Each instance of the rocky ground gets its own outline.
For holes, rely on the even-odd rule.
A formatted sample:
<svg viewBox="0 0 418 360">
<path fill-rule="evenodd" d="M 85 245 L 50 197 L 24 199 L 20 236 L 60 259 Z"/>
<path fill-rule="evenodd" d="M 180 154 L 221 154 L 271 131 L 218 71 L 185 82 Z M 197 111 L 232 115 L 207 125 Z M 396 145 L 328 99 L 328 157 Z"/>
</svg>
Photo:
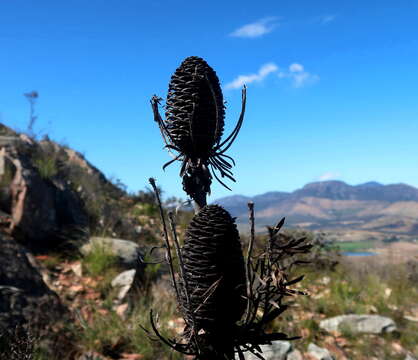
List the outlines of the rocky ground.
<svg viewBox="0 0 418 360">
<path fill-rule="evenodd" d="M 291 336 L 301 336 L 300 340 L 288 342 L 277 342 L 262 347 L 267 360 L 323 359 L 414 359 L 418 354 L 418 285 L 408 279 L 406 268 L 399 264 L 389 269 L 380 268 L 376 265 L 359 264 L 357 259 L 355 265 L 351 262 L 338 265 L 335 271 L 303 269 L 308 277 L 298 286 L 308 292 L 309 296 L 299 296 L 288 301 L 293 304 L 274 325 L 272 329 L 285 332 Z M 139 270 L 133 262 L 121 266 L 117 258 L 133 259 L 137 250 L 135 246 L 125 247 L 125 252 L 120 252 L 120 244 L 116 245 L 113 252 L 101 253 L 95 248 L 80 258 L 64 259 L 58 255 L 36 255 L 33 260 L 49 288 L 57 294 L 62 303 L 70 314 L 71 324 L 60 328 L 66 335 L 66 341 L 71 344 L 71 349 L 64 358 L 81 360 L 93 358 L 97 360 L 157 359 L 182 358 L 177 354 L 173 354 L 167 347 L 151 340 L 141 326 L 149 329 L 148 312 L 151 307 L 160 312 L 159 326 L 168 334 L 174 337 L 182 332 L 184 323 L 177 311 L 168 279 L 157 275 L 160 269 L 147 270 L 144 277 L 149 283 L 144 287 L 135 275 Z M 106 239 L 106 243 L 113 242 L 120 240 Z M 255 359 L 249 354 L 245 359 Z"/>
<path fill-rule="evenodd" d="M 292 360 L 301 359 L 414 359 L 418 354 L 418 289 L 402 285 L 386 274 L 359 268 L 353 272 L 344 264 L 329 274 L 325 272 L 307 274 L 306 280 L 299 287 L 307 290 L 310 295 L 289 299 L 294 304 L 274 325 L 275 330 L 283 331 L 292 336 L 297 335 L 303 338 L 290 342 L 277 342 L 262 347 L 266 358 L 271 360 L 284 359 Z M 157 281 L 152 280 L 152 284 L 148 289 L 135 286 L 135 270 L 122 268 L 111 260 L 102 261 L 104 268 L 94 268 L 100 255 L 95 254 L 93 258 L 63 259 L 56 255 L 37 255 L 34 260 L 48 287 L 57 294 L 70 314 L 71 326 L 61 326 L 71 347 L 66 359 L 107 359 L 158 359 L 181 358 L 162 345 L 151 340 L 140 326 L 149 327 L 147 319 L 149 309 L 156 306 L 160 312 L 160 325 L 166 333 L 174 337 L 183 331 L 184 322 L 177 312 L 169 282 L 164 276 Z M 245 359 L 255 359 L 249 355 Z M 46 360 L 51 357 L 39 357 Z"/>
</svg>

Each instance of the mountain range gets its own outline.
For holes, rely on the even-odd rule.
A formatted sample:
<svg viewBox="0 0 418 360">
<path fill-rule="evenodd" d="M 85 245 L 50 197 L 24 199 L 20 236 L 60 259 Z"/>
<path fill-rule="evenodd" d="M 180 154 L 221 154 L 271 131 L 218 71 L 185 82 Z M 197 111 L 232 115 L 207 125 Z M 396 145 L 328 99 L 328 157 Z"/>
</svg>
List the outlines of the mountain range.
<svg viewBox="0 0 418 360">
<path fill-rule="evenodd" d="M 213 202 L 225 207 L 233 216 L 237 217 L 237 223 L 242 224 L 248 222 L 247 205 L 249 201 L 254 202 L 257 225 L 273 225 L 279 218 L 286 217 L 287 225 L 313 230 L 353 230 L 371 232 L 378 232 L 395 235 L 418 235 L 418 188 L 405 184 L 396 184 L 384 185 L 374 181 L 356 185 L 350 185 L 341 181 L 322 181 L 310 183 L 292 192 L 284 192 L 274 191 L 252 197 L 237 195 L 221 198 Z"/>
</svg>

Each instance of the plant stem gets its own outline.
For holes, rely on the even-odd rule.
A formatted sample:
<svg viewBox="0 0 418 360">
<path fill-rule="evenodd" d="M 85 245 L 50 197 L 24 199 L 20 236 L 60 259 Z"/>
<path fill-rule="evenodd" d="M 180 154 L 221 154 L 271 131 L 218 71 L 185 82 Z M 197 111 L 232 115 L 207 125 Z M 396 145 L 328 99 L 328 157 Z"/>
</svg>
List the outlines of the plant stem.
<svg viewBox="0 0 418 360">
<path fill-rule="evenodd" d="M 158 189 L 156 185 L 155 180 L 154 178 L 150 178 L 149 181 L 156 195 L 157 200 L 160 213 L 161 221 L 162 219 L 163 228 L 164 234 L 163 232 L 165 243 L 166 241 L 166 253 L 167 261 L 169 265 L 171 275 L 174 288 L 176 293 L 177 299 L 179 302 L 180 300 L 180 296 L 175 278 L 175 275 L 173 266 L 173 262 L 171 254 L 171 250 L 169 242 L 168 233 L 166 223 L 160 198 Z"/>
</svg>

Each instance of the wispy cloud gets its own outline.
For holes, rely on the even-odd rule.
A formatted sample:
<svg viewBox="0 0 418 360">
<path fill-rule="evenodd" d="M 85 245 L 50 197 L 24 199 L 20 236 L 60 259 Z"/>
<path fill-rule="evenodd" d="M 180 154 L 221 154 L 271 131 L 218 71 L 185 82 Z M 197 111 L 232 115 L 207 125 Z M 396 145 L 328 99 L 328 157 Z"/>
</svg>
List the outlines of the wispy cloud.
<svg viewBox="0 0 418 360">
<path fill-rule="evenodd" d="M 278 26 L 277 17 L 267 17 L 259 20 L 253 23 L 247 24 L 233 31 L 230 36 L 234 37 L 249 38 L 254 38 L 259 37 L 268 33 L 272 32 L 274 28 Z"/>
<path fill-rule="evenodd" d="M 236 89 L 240 88 L 245 84 L 247 85 L 254 82 L 261 82 L 270 74 L 278 71 L 278 66 L 273 63 L 267 63 L 260 67 L 259 71 L 257 73 L 245 75 L 240 75 L 231 82 L 226 84 L 225 87 L 227 89 Z"/>
<path fill-rule="evenodd" d="M 298 88 L 313 84 L 320 80 L 319 76 L 306 71 L 303 65 L 299 63 L 293 63 L 288 66 L 287 70 L 283 70 L 279 71 L 279 66 L 272 62 L 262 65 L 257 73 L 246 74 L 237 76 L 234 80 L 230 82 L 225 85 L 225 89 L 237 89 L 241 88 L 244 84 L 248 85 L 252 83 L 261 82 L 268 76 L 275 72 L 280 79 L 289 79 L 291 82 L 293 87 Z"/>
<path fill-rule="evenodd" d="M 341 174 L 337 172 L 327 172 L 318 177 L 318 180 L 321 181 L 334 180 L 340 178 Z"/>
<path fill-rule="evenodd" d="M 326 24 L 332 22 L 336 19 L 337 15 L 335 14 L 325 14 L 327 15 L 322 15 L 318 17 L 317 16 L 317 21 L 322 24 Z"/>
<path fill-rule="evenodd" d="M 278 73 L 278 78 L 288 78 L 292 80 L 292 85 L 296 88 L 300 88 L 307 85 L 313 84 L 319 81 L 321 79 L 318 75 L 305 71 L 304 66 L 298 63 L 292 63 L 289 67 L 287 71 L 282 71 Z"/>
</svg>

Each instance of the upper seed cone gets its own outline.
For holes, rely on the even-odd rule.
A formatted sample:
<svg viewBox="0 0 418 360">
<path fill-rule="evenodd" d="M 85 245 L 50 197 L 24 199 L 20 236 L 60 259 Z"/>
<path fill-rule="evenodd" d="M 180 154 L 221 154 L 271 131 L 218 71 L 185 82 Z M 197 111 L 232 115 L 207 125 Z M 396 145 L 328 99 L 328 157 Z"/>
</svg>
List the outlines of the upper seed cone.
<svg viewBox="0 0 418 360">
<path fill-rule="evenodd" d="M 205 160 L 209 157 L 209 153 L 215 144 L 219 142 L 223 132 L 224 126 L 225 109 L 223 101 L 223 97 L 218 77 L 213 69 L 201 58 L 193 56 L 185 59 L 172 76 L 170 81 L 166 104 L 166 124 L 169 135 L 174 144 L 187 156 L 192 159 L 201 159 Z"/>
<path fill-rule="evenodd" d="M 182 251 L 184 263 L 184 276 L 187 282 L 190 304 L 185 306 L 185 316 L 190 324 L 194 319 L 195 328 L 203 329 L 207 332 L 228 332 L 244 313 L 246 302 L 245 297 L 245 287 L 246 281 L 244 261 L 238 232 L 234 220 L 226 210 L 217 205 L 207 205 L 192 220 L 186 232 L 186 239 Z"/>
</svg>

